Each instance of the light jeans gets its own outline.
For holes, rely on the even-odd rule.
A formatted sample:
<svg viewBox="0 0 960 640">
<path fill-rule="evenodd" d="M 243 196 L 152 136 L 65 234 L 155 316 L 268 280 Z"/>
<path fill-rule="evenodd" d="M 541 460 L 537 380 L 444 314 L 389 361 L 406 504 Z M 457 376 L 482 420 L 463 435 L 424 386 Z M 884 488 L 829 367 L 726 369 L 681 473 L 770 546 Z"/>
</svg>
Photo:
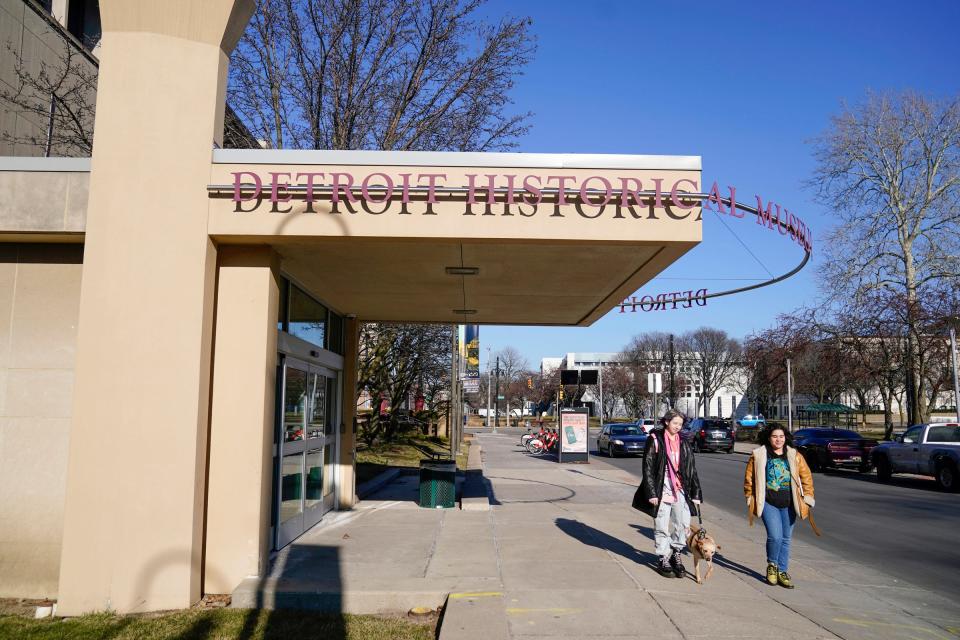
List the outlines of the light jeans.
<svg viewBox="0 0 960 640">
<path fill-rule="evenodd" d="M 776 564 L 780 572 L 787 572 L 789 562 L 792 532 L 796 518 L 796 514 L 792 508 L 778 508 L 766 503 L 760 516 L 767 530 L 766 555 L 768 563 Z"/>
<path fill-rule="evenodd" d="M 686 539 L 691 519 L 691 514 L 684 494 L 680 493 L 676 502 L 670 503 L 664 502 L 662 496 L 658 508 L 655 523 L 654 537 L 656 554 L 661 557 L 669 556 L 672 549 L 682 550 L 686 545 Z M 664 494 L 670 494 L 666 490 Z"/>
</svg>

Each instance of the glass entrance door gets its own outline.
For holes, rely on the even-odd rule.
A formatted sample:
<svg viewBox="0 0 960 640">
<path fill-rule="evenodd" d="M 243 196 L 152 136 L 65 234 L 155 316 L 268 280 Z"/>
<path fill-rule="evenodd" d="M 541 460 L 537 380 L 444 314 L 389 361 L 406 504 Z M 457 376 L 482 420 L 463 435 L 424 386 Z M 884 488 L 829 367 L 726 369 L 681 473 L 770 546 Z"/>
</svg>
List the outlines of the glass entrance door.
<svg viewBox="0 0 960 640">
<path fill-rule="evenodd" d="M 337 424 L 339 405 L 337 401 L 337 372 L 287 357 L 283 367 L 282 406 L 279 438 L 277 544 L 278 548 L 283 547 L 321 519 L 323 514 L 333 508 L 335 487 L 332 461 L 336 459 L 337 437 L 333 425 Z"/>
</svg>

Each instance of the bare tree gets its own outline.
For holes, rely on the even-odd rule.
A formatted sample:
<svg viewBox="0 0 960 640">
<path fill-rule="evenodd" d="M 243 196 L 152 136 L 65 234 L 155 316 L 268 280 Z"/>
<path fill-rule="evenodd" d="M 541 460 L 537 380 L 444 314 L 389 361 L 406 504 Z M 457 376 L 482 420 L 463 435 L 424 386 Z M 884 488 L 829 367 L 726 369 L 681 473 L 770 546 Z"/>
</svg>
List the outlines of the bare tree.
<svg viewBox="0 0 960 640">
<path fill-rule="evenodd" d="M 631 369 L 625 365 L 607 365 L 603 367 L 602 374 L 603 391 L 601 411 L 601 420 L 608 420 L 612 418 L 617 407 L 622 404 L 626 407 L 626 397 L 636 385 Z M 593 392 L 599 399 L 599 384 L 594 386 Z"/>
<path fill-rule="evenodd" d="M 529 114 L 509 114 L 510 92 L 535 50 L 528 18 L 505 18 L 490 26 L 473 19 L 482 0 L 259 0 L 257 12 L 232 56 L 229 90 L 230 100 L 249 128 L 271 148 L 430 150 L 481 151 L 512 148 L 517 138 L 526 132 Z"/>
<path fill-rule="evenodd" d="M 741 364 L 742 356 L 742 347 L 739 341 L 729 337 L 726 331 L 705 327 L 684 334 L 680 339 L 686 360 L 692 365 L 702 389 L 699 402 L 703 407 L 705 416 L 709 414 L 709 401 L 718 390 L 731 378 Z"/>
<path fill-rule="evenodd" d="M 448 325 L 415 325 L 382 323 L 376 324 L 367 323 L 361 327 L 358 369 L 358 390 L 366 390 L 372 401 L 374 411 L 366 437 L 369 443 L 378 436 L 391 441 L 398 433 L 398 410 L 416 390 L 424 395 L 428 409 L 440 414 L 445 411 L 445 403 L 440 402 L 440 390 L 450 388 L 450 379 L 452 327 Z M 383 400 L 387 401 L 390 411 L 381 421 L 380 408 Z"/>
<path fill-rule="evenodd" d="M 823 287 L 834 301 L 863 297 L 880 288 L 902 297 L 905 303 L 907 398 L 911 422 L 923 422 L 928 416 L 926 381 L 918 348 L 919 308 L 926 291 L 944 281 L 957 282 L 960 277 L 960 97 L 936 101 L 913 93 L 870 95 L 862 105 L 846 108 L 832 119 L 832 127 L 815 141 L 817 167 L 811 182 L 824 205 L 836 210 L 841 223 L 827 236 L 826 257 L 822 265 Z"/>
<path fill-rule="evenodd" d="M 43 128 L 1 131 L 3 142 L 33 147 L 38 155 L 89 157 L 92 151 L 98 69 L 97 60 L 75 41 L 60 33 L 60 45 L 55 58 L 46 60 L 41 56 L 26 57 L 11 41 L 0 43 L 13 63 L 14 85 L 10 87 L 0 82 L 0 102 L 6 109 L 23 115 L 33 122 L 44 124 Z M 47 34 L 53 34 L 52 26 L 44 25 Z"/>
<path fill-rule="evenodd" d="M 511 346 L 506 346 L 495 353 L 493 357 L 498 359 L 501 372 L 500 376 L 501 384 L 513 382 L 519 379 L 521 375 L 529 370 L 529 361 L 515 348 Z"/>
</svg>

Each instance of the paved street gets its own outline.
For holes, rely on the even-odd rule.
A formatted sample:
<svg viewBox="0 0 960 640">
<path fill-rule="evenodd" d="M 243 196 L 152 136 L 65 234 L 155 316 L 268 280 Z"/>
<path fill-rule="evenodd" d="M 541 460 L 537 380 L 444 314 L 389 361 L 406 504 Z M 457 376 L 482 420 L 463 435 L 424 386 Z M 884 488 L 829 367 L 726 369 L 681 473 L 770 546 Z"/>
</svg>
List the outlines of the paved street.
<svg viewBox="0 0 960 640">
<path fill-rule="evenodd" d="M 867 475 L 839 471 L 814 474 L 817 503 L 814 516 L 823 536 L 817 539 L 805 522 L 795 530 L 799 539 L 838 554 L 883 570 L 893 576 L 921 586 L 960 596 L 960 545 L 955 544 L 960 528 L 960 494 L 947 494 L 938 490 L 932 481 L 911 477 L 895 477 L 891 485 L 877 483 L 873 474 Z M 732 514 L 744 516 L 745 512 L 742 487 L 746 454 L 702 453 L 697 456 L 698 471 L 703 485 L 707 510 L 718 507 Z M 610 458 L 602 456 L 603 460 L 639 477 L 640 458 Z M 591 440 L 591 451 L 596 452 L 596 433 Z"/>
<path fill-rule="evenodd" d="M 890 485 L 877 483 L 873 474 L 863 475 L 845 471 L 814 474 L 817 497 L 815 519 L 824 536 L 817 538 L 806 523 L 794 530 L 797 538 L 842 556 L 880 568 L 894 577 L 928 588 L 960 595 L 960 546 L 953 543 L 960 528 L 960 495 L 940 492 L 931 480 L 908 476 L 896 476 Z M 719 508 L 731 515 L 745 517 L 742 486 L 746 454 L 698 453 L 697 461 L 708 509 Z M 603 460 L 640 478 L 640 457 L 599 457 Z M 526 430 L 500 428 L 501 433 L 519 436 Z M 591 430 L 591 457 L 596 453 L 596 430 Z"/>
</svg>

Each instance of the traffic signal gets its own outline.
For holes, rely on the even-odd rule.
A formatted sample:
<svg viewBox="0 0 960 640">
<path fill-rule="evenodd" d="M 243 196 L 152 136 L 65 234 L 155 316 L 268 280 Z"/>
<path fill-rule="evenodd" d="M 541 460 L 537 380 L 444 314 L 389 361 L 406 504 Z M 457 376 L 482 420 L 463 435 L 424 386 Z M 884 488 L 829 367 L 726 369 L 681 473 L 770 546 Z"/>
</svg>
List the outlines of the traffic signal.
<svg viewBox="0 0 960 640">
<path fill-rule="evenodd" d="M 560 389 L 559 391 L 558 397 L 561 402 L 564 398 L 564 393 L 563 389 Z"/>
<path fill-rule="evenodd" d="M 532 389 L 533 387 L 533 382 L 531 377 L 528 377 L 527 380 L 527 387 L 528 389 Z"/>
</svg>

